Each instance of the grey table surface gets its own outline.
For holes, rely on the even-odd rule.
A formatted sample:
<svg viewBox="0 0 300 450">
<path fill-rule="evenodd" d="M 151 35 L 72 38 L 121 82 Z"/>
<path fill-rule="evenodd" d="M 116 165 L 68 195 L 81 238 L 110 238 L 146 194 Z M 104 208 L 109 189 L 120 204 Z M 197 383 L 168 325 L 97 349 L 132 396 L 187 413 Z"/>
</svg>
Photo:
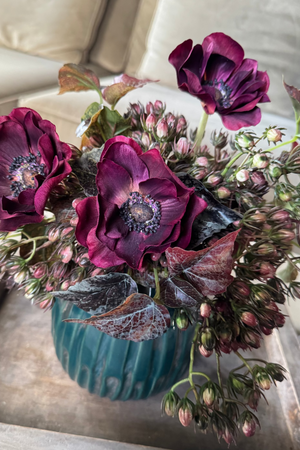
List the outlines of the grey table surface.
<svg viewBox="0 0 300 450">
<path fill-rule="evenodd" d="M 53 449 L 82 450 L 106 449 L 127 450 L 138 447 L 131 444 L 176 450 L 202 449 L 222 450 L 228 447 L 224 442 L 219 443 L 211 433 L 204 434 L 194 431 L 193 426 L 184 429 L 176 419 L 161 417 L 160 404 L 163 393 L 145 400 L 121 402 L 98 397 L 81 388 L 65 373 L 56 357 L 51 336 L 51 314 L 45 313 L 35 307 L 18 292 L 12 292 L 0 305 L 0 337 L 1 341 L 0 354 L 0 450 L 44 450 Z M 266 392 L 269 406 L 261 402 L 258 414 L 262 427 L 252 438 L 237 437 L 237 447 L 246 450 L 295 450 L 300 449 L 300 417 L 299 413 L 300 383 L 300 351 L 299 340 L 289 322 L 286 327 L 267 338 L 264 347 L 252 353 L 284 365 L 289 369 L 289 380 Z M 213 358 L 205 359 L 198 356 L 195 367 L 199 370 L 204 369 L 209 373 L 213 373 L 215 367 Z M 234 355 L 222 358 L 223 375 L 239 363 Z"/>
</svg>

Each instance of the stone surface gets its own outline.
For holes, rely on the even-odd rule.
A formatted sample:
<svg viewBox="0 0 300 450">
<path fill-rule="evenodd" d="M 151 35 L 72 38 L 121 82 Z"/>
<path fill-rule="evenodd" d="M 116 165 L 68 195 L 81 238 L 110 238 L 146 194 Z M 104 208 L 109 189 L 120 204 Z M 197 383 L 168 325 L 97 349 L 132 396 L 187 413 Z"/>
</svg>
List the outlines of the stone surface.
<svg viewBox="0 0 300 450">
<path fill-rule="evenodd" d="M 225 443 L 218 444 L 216 438 L 210 433 L 205 435 L 194 431 L 192 426 L 187 428 L 182 427 L 176 418 L 161 417 L 160 406 L 161 394 L 144 401 L 112 402 L 108 399 L 97 397 L 80 388 L 63 370 L 55 355 L 50 328 L 51 316 L 34 307 L 17 292 L 12 292 L 2 303 L 0 310 L 0 337 L 1 341 L 0 354 L 0 422 L 4 423 L 77 435 L 176 450 L 204 449 L 221 450 L 228 448 Z M 297 399 L 295 383 L 287 381 L 266 393 L 269 405 L 261 403 L 258 414 L 262 427 L 251 440 L 240 436 L 237 441 L 237 448 L 248 450 L 273 448 L 272 450 L 296 450 L 300 446 L 299 423 L 299 404 Z M 252 358 L 256 354 L 261 358 L 268 358 L 275 362 L 289 365 L 290 359 L 294 360 L 292 370 L 299 372 L 299 344 L 289 353 L 284 351 L 276 333 L 267 340 L 266 347 L 247 356 Z M 196 370 L 205 370 L 209 374 L 215 371 L 215 362 L 213 358 L 205 359 L 198 356 L 196 360 Z M 224 375 L 233 367 L 239 365 L 237 358 L 224 356 L 220 359 Z M 285 327 L 280 332 L 290 345 L 295 336 L 293 329 L 287 325 L 287 329 L 292 335 L 285 335 Z M 71 442 L 77 442 L 66 437 L 64 449 L 77 450 L 77 446 L 72 447 Z M 13 450 L 22 448 L 13 446 L 13 439 L 10 444 L 4 448 L 0 445 L 1 450 Z M 88 450 L 95 448 L 87 445 L 80 447 Z M 41 446 L 37 449 L 49 448 Z"/>
</svg>

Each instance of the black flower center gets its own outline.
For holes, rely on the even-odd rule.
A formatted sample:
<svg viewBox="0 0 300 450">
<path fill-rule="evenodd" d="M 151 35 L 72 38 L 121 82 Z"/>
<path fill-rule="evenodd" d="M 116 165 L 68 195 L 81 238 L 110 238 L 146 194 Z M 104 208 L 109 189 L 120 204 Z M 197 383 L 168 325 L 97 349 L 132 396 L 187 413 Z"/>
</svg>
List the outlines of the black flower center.
<svg viewBox="0 0 300 450">
<path fill-rule="evenodd" d="M 44 170 L 45 166 L 44 164 L 39 164 L 37 161 L 37 157 L 32 154 L 28 156 L 19 156 L 14 158 L 13 162 L 9 168 L 9 172 L 8 179 L 12 181 L 10 188 L 13 196 L 17 197 L 23 190 L 35 188 L 35 175 L 41 175 L 45 176 Z"/>
<path fill-rule="evenodd" d="M 232 88 L 231 88 L 223 82 L 223 80 L 218 81 L 216 78 L 214 81 L 205 81 L 204 84 L 215 88 L 214 91 L 214 96 L 215 100 L 220 106 L 224 108 L 228 108 L 230 107 L 232 103 L 230 100 L 230 95 L 232 91 Z"/>
<path fill-rule="evenodd" d="M 159 202 L 154 200 L 150 195 L 143 197 L 140 193 L 136 192 L 131 192 L 130 196 L 126 202 L 121 206 L 120 211 L 120 215 L 128 227 L 130 231 L 134 231 L 141 232 L 148 234 L 155 233 L 158 229 L 160 225 L 161 215 L 161 206 Z"/>
</svg>

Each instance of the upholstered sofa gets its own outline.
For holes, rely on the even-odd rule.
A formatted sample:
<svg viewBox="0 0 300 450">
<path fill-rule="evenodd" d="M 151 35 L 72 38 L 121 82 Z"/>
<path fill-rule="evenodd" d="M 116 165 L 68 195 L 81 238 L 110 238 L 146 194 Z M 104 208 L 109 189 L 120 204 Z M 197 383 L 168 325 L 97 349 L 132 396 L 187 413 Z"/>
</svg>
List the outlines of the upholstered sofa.
<svg viewBox="0 0 300 450">
<path fill-rule="evenodd" d="M 161 81 L 131 92 L 119 102 L 118 109 L 122 114 L 126 111 L 128 103 L 139 100 L 143 103 L 160 99 L 167 103 L 167 109 L 185 114 L 191 126 L 196 128 L 201 112 L 199 101 L 177 90 L 175 70 L 168 62 L 168 55 L 179 43 L 188 38 L 200 43 L 206 35 L 216 31 L 226 32 L 243 46 L 246 56 L 259 60 L 259 70 L 267 70 L 271 81 L 270 93 L 271 103 L 262 105 L 263 117 L 260 128 L 277 124 L 286 128 L 286 137 L 294 135 L 293 113 L 289 99 L 282 86 L 282 75 L 289 83 L 300 87 L 300 29 L 297 25 L 300 17 L 300 3 L 296 0 L 285 2 L 274 0 L 260 1 L 230 0 L 110 0 L 52 0 L 48 2 L 41 0 L 0 0 L 0 114 L 7 114 L 14 106 L 25 106 L 37 110 L 43 117 L 55 123 L 61 139 L 79 145 L 79 140 L 74 134 L 85 108 L 98 98 L 94 92 L 72 93 L 58 96 L 57 73 L 62 64 L 68 62 L 81 63 L 93 69 L 99 75 L 102 87 L 111 83 L 114 75 L 124 72 L 136 76 Z M 221 126 L 220 120 L 213 116 L 208 123 L 207 141 L 212 129 Z M 300 317 L 300 305 L 297 314 L 292 315 Z M 296 312 L 297 304 L 292 306 Z"/>
</svg>

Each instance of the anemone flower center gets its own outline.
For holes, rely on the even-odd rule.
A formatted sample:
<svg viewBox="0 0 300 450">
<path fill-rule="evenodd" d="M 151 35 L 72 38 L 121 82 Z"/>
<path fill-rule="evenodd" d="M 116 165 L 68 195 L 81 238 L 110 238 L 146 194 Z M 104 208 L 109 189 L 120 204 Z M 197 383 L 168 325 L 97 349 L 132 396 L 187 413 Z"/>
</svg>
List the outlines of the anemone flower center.
<svg viewBox="0 0 300 450">
<path fill-rule="evenodd" d="M 9 169 L 9 173 L 8 177 L 11 182 L 10 190 L 16 198 L 23 190 L 35 188 L 35 175 L 45 175 L 44 170 L 44 164 L 39 164 L 36 157 L 32 153 L 28 156 L 19 156 L 14 158 L 12 163 Z"/>
<path fill-rule="evenodd" d="M 224 108 L 228 108 L 231 106 L 230 95 L 232 91 L 232 88 L 231 88 L 223 82 L 223 80 L 218 81 L 216 78 L 214 81 L 208 81 L 204 82 L 204 84 L 214 88 L 214 96 L 215 100 L 220 106 Z"/>
<path fill-rule="evenodd" d="M 155 233 L 158 229 L 160 225 L 161 213 L 161 206 L 159 202 L 154 200 L 149 194 L 144 197 L 138 192 L 132 192 L 126 202 L 121 206 L 120 211 L 120 215 L 128 227 L 129 231 L 133 231 L 142 232 L 145 234 L 150 234 Z"/>
</svg>

